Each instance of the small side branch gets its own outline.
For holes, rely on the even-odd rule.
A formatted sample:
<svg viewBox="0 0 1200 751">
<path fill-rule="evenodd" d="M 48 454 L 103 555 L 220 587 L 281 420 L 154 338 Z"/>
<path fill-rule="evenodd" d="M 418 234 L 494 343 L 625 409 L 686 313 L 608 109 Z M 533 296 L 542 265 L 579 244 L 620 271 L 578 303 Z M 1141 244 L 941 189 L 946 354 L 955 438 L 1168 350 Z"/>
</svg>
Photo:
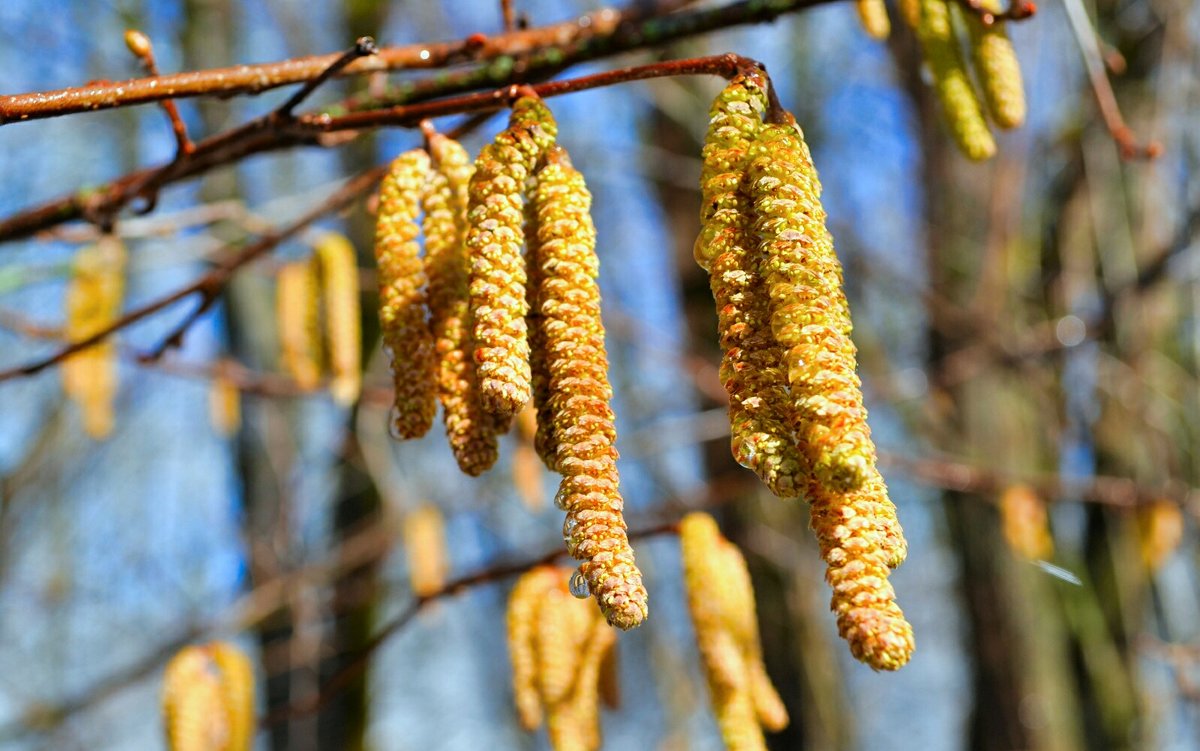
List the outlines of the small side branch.
<svg viewBox="0 0 1200 751">
<path fill-rule="evenodd" d="M 146 71 L 153 77 L 159 77 L 160 73 L 155 58 L 151 41 L 145 34 L 137 30 L 130 29 L 125 32 L 125 42 L 130 51 L 138 57 Z M 186 126 L 181 117 L 173 99 L 164 99 L 159 103 L 168 117 L 177 143 L 176 160 L 180 159 L 194 151 L 194 145 L 189 138 Z"/>
<path fill-rule="evenodd" d="M 300 104 L 314 91 L 324 83 L 359 58 L 376 55 L 379 51 L 372 37 L 366 36 L 357 39 L 355 44 L 343 53 L 318 75 L 306 83 L 281 106 L 276 110 L 275 115 L 281 118 L 291 118 L 296 107 Z"/>
</svg>

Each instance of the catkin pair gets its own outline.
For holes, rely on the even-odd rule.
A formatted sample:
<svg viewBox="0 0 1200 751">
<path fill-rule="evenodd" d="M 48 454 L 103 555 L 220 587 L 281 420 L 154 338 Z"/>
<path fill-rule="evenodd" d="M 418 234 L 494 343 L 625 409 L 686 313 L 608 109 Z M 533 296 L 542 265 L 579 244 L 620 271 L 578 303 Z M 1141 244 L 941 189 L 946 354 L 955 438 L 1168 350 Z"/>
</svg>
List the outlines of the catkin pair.
<svg viewBox="0 0 1200 751">
<path fill-rule="evenodd" d="M 616 634 L 593 605 L 570 595 L 567 585 L 569 570 L 541 565 L 523 575 L 510 594 L 507 613 L 509 651 L 513 669 L 514 697 L 521 726 L 531 731 L 546 722 L 552 749 L 556 751 L 592 751 L 600 747 L 599 706 L 603 666 L 615 647 Z"/>
<path fill-rule="evenodd" d="M 125 248 L 119 237 L 105 233 L 95 245 L 80 250 L 74 260 L 71 279 L 66 292 L 66 337 L 73 342 L 88 338 L 116 321 L 120 314 L 124 290 Z M 106 438 L 114 427 L 114 403 L 117 391 L 117 354 L 113 340 L 109 338 L 73 354 L 62 363 L 62 380 L 64 392 L 81 409 L 84 431 L 95 440 Z"/>
<path fill-rule="evenodd" d="M 580 571 L 610 624 L 627 630 L 640 624 L 647 615 L 647 595 L 628 540 L 619 485 L 614 415 L 609 404 L 612 397 L 597 280 L 599 264 L 595 251 L 595 232 L 590 213 L 591 198 L 581 174 L 572 167 L 565 151 L 556 146 L 546 154 L 544 167 L 538 172 L 530 212 L 530 257 L 537 283 L 535 337 L 545 390 L 539 388 L 540 452 L 563 477 L 555 501 L 566 513 L 563 533 L 569 554 L 581 562 Z"/>
<path fill-rule="evenodd" d="M 714 519 L 706 514 L 697 512 L 686 515 L 680 524 L 680 542 L 688 606 L 715 715 L 726 747 L 731 751 L 755 751 L 766 748 L 762 730 L 779 731 L 789 723 L 787 711 L 769 679 L 763 662 L 752 586 L 745 562 L 739 550 L 721 535 Z"/>
<path fill-rule="evenodd" d="M 247 657 L 235 646 L 226 642 L 216 642 L 206 645 L 185 647 L 172 658 L 165 669 L 162 692 L 162 707 L 165 733 L 170 751 L 251 751 L 255 729 L 253 669 Z"/>
</svg>

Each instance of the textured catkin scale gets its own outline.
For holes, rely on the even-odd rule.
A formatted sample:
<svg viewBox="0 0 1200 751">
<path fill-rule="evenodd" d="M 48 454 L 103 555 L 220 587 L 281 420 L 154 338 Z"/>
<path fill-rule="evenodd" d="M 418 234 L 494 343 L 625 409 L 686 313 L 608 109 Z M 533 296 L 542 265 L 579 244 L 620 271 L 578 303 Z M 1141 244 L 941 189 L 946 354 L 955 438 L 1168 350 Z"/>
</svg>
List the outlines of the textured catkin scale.
<svg viewBox="0 0 1200 751">
<path fill-rule="evenodd" d="M 881 477 L 875 469 L 868 481 L 860 490 L 847 493 L 834 492 L 815 482 L 809 491 L 811 523 L 827 566 L 826 579 L 833 591 L 831 607 L 835 614 L 840 635 L 847 641 L 853 656 L 876 670 L 896 670 L 908 662 L 914 648 L 912 629 L 895 601 L 895 593 L 888 580 L 889 570 L 903 560 L 906 551 L 892 505 Z"/>
<path fill-rule="evenodd" d="M 1001 128 L 1009 129 L 1018 127 L 1024 123 L 1026 112 L 1026 105 L 1020 66 L 1013 46 L 1002 20 L 986 26 L 976 13 L 965 13 L 974 67 L 993 121 Z M 980 7 L 992 13 L 1000 12 L 1001 6 L 998 0 L 980 0 Z"/>
<path fill-rule="evenodd" d="M 525 573 L 519 578 L 509 596 L 507 608 L 507 634 L 509 653 L 513 671 L 514 700 L 522 728 L 533 731 L 543 723 L 543 710 L 538 687 L 538 656 L 535 642 L 538 625 L 539 609 L 544 597 L 556 587 L 562 571 L 552 566 L 540 566 Z"/>
<path fill-rule="evenodd" d="M 994 140 L 984 118 L 980 103 L 969 77 L 951 21 L 950 10 L 945 0 L 920 0 L 921 15 L 917 30 L 923 56 L 930 69 L 947 124 L 960 148 L 968 158 L 978 161 L 987 159 L 994 155 L 996 148 Z"/>
<path fill-rule="evenodd" d="M 541 264 L 540 298 L 549 382 L 550 420 L 558 447 L 554 465 L 563 476 L 555 502 L 565 511 L 564 536 L 569 554 L 581 562 L 580 569 L 609 623 L 625 630 L 639 625 L 647 615 L 647 595 L 628 540 L 616 462 L 616 436 L 601 315 L 594 227 L 589 213 L 591 200 L 581 174 L 571 167 L 564 151 L 557 149 L 548 154 L 546 166 L 539 172 L 537 189 L 533 199 L 537 215 L 539 257 Z"/>
<path fill-rule="evenodd" d="M 1008 487 L 1001 495 L 999 502 L 1003 535 L 1006 542 L 1015 553 L 1029 560 L 1041 560 L 1051 558 L 1054 552 L 1053 538 L 1049 528 L 1048 517 L 1044 502 L 1032 488 L 1019 484 Z"/>
<path fill-rule="evenodd" d="M 890 34 L 891 27 L 885 3 L 881 0 L 856 0 L 856 8 L 862 27 L 869 37 L 879 40 L 886 40 Z"/>
<path fill-rule="evenodd" d="M 73 263 L 72 275 L 66 294 L 66 336 L 72 342 L 89 337 L 112 323 L 119 317 L 123 298 L 126 251 L 120 239 L 113 235 L 104 235 L 97 244 L 80 250 Z M 112 337 L 68 357 L 62 364 L 62 380 L 65 393 L 81 410 L 84 429 L 90 437 L 99 440 L 107 437 L 114 427 L 114 402 L 118 388 L 116 349 Z"/>
<path fill-rule="evenodd" d="M 468 187 L 474 168 L 466 151 L 459 143 L 436 132 L 429 138 L 434 167 L 423 200 L 426 267 L 432 334 L 436 344 L 438 397 L 443 407 L 443 416 L 447 438 L 460 469 L 468 475 L 477 476 L 493 466 L 498 456 L 495 422 L 484 410 L 479 392 L 472 335 L 473 323 L 468 290 L 470 263 L 465 245 Z"/>
<path fill-rule="evenodd" d="M 721 734 L 727 749 L 765 750 L 762 725 L 777 731 L 788 724 L 786 711 L 766 676 L 762 663 L 752 589 L 745 563 L 737 549 L 724 539 L 711 515 L 692 512 L 680 522 L 680 541 L 687 600 L 712 704 Z"/>
<path fill-rule="evenodd" d="M 549 354 L 546 349 L 545 319 L 542 313 L 542 290 L 543 276 L 536 202 L 530 201 L 526 204 L 525 223 L 527 284 L 526 289 L 528 309 L 526 321 L 530 351 L 532 405 L 534 410 L 535 430 L 533 445 L 537 455 L 549 470 L 556 471 L 557 451 L 558 444 L 554 434 L 553 413 L 550 396 L 550 375 L 548 370 Z M 533 185 L 532 195 L 536 194 L 536 177 L 526 182 Z"/>
<path fill-rule="evenodd" d="M 280 363 L 283 370 L 291 376 L 299 388 L 305 391 L 315 390 L 320 380 L 319 279 L 314 265 L 306 261 L 285 263 L 280 267 L 276 281 L 276 317 L 281 349 Z"/>
<path fill-rule="evenodd" d="M 710 112 L 710 123 L 703 151 L 701 233 L 695 244 L 695 259 L 710 272 L 710 287 L 716 304 L 722 352 L 721 380 L 729 396 L 732 453 L 739 463 L 755 471 L 773 493 L 782 497 L 799 497 L 803 487 L 803 465 L 787 416 L 789 408 L 786 374 L 781 368 L 782 350 L 771 334 L 767 301 L 768 297 L 755 247 L 752 207 L 747 172 L 753 141 L 762 126 L 761 114 L 767 103 L 762 80 L 748 75 L 733 79 L 714 102 Z"/>
<path fill-rule="evenodd" d="M 225 714 L 228 730 L 226 745 L 221 747 L 222 751 L 251 751 L 256 728 L 254 674 L 250 660 L 239 648 L 228 642 L 215 642 L 207 649 L 219 675 L 221 702 Z"/>
<path fill-rule="evenodd" d="M 419 597 L 431 595 L 444 586 L 449 568 L 445 538 L 444 519 L 438 507 L 431 504 L 424 504 L 405 515 L 403 522 L 403 538 L 409 570 L 409 578 L 413 592 Z"/>
<path fill-rule="evenodd" d="M 379 298 L 379 317 L 383 344 L 391 351 L 391 366 L 394 384 L 394 406 L 392 417 L 395 435 L 405 438 L 414 438 L 424 435 L 431 426 L 436 412 L 435 351 L 433 336 L 428 323 L 425 286 L 426 276 L 419 254 L 419 231 L 418 214 L 429 171 L 430 158 L 424 150 L 414 149 L 396 157 L 381 185 L 375 237 L 375 255 L 378 272 Z"/>
<path fill-rule="evenodd" d="M 525 263 L 521 253 L 523 242 L 523 194 L 526 181 L 544 151 L 552 144 L 557 133 L 553 118 L 541 100 L 524 96 L 514 104 L 509 126 L 479 153 L 469 185 L 468 229 L 466 243 L 471 257 L 469 294 L 474 317 L 475 360 L 478 368 L 479 387 L 485 407 L 504 426 L 531 399 L 531 376 L 525 316 L 527 312 Z"/>
<path fill-rule="evenodd" d="M 842 274 L 820 200 L 821 187 L 802 135 L 793 124 L 765 124 L 755 144 L 755 157 L 749 168 L 765 286 L 769 291 L 770 320 L 775 339 L 782 348 L 789 381 L 793 428 L 813 473 L 824 486 L 843 491 L 855 490 L 865 483 L 875 463 L 875 448 L 871 439 L 859 380 L 856 374 L 856 349 L 850 337 L 851 322 L 842 284 Z"/>
<path fill-rule="evenodd" d="M 169 751 L 218 751 L 224 748 L 230 736 L 226 712 L 223 708 L 220 681 L 204 648 L 193 646 L 183 649 L 170 660 L 165 668 L 162 692 L 162 705 L 165 734 Z"/>
<path fill-rule="evenodd" d="M 358 399 L 361 389 L 361 303 L 359 291 L 358 269 L 354 248 L 344 235 L 328 232 L 316 241 L 314 258 L 318 264 L 321 284 L 321 293 L 325 317 L 325 331 L 331 379 L 329 389 L 335 403 L 344 407 L 350 406 Z"/>
</svg>

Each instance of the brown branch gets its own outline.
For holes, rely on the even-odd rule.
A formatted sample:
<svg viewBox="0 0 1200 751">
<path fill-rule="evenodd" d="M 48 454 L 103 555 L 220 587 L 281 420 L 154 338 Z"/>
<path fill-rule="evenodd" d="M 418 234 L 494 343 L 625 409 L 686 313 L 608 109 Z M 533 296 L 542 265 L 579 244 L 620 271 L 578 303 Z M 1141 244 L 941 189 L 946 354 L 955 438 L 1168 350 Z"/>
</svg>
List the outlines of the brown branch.
<svg viewBox="0 0 1200 751">
<path fill-rule="evenodd" d="M 200 295 L 201 299 L 198 308 L 170 333 L 162 346 L 150 354 L 151 360 L 169 347 L 178 344 L 189 326 L 216 301 L 235 271 L 268 252 L 324 215 L 344 207 L 370 190 L 386 173 L 386 165 L 365 172 L 350 180 L 319 205 L 291 223 L 247 246 L 203 276 L 175 291 L 126 313 L 109 325 L 87 337 L 61 348 L 54 353 L 25 364 L 0 371 L 0 382 L 18 377 L 31 375 L 53 366 L 75 353 L 95 345 L 114 333 L 130 326 L 178 302 L 194 295 Z"/>
<path fill-rule="evenodd" d="M 325 82 L 356 60 L 368 56 L 377 55 L 379 51 L 373 38 L 365 36 L 356 40 L 355 44 L 344 52 L 317 76 L 307 82 L 281 106 L 274 113 L 276 117 L 286 118 L 291 117 L 296 107 Z"/>
</svg>

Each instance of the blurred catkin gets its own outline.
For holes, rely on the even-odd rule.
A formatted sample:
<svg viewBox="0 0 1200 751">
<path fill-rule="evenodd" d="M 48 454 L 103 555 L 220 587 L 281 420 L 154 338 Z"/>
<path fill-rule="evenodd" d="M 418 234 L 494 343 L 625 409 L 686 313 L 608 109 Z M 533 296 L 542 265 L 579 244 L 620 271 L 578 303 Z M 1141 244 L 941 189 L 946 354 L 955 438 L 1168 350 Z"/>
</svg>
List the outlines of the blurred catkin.
<svg viewBox="0 0 1200 751">
<path fill-rule="evenodd" d="M 541 267 L 540 300 L 545 345 L 550 420 L 557 445 L 554 465 L 563 476 L 555 503 L 567 513 L 563 531 L 569 554 L 581 562 L 580 570 L 610 624 L 626 630 L 640 624 L 647 614 L 647 595 L 628 540 L 618 480 L 615 419 L 609 403 L 612 398 L 597 279 L 599 264 L 595 251 L 595 233 L 590 214 L 591 198 L 581 174 L 572 168 L 564 150 L 554 149 L 547 156 L 547 164 L 538 174 L 533 200 L 537 216 L 539 258 Z"/>
<path fill-rule="evenodd" d="M 525 316 L 527 312 L 525 264 L 521 252 L 523 241 L 523 195 L 526 182 L 543 152 L 553 143 L 557 130 L 552 116 L 540 98 L 522 97 L 514 103 L 508 127 L 480 152 L 469 185 L 468 229 L 466 243 L 471 256 L 469 293 L 474 319 L 475 359 L 478 366 L 479 387 L 486 409 L 505 425 L 531 398 L 531 376 Z"/>
<path fill-rule="evenodd" d="M 348 407 L 357 400 L 361 391 L 361 304 L 357 263 L 353 246 L 345 236 L 337 233 L 325 233 L 315 242 L 315 258 L 318 264 L 325 321 L 325 329 L 330 372 L 330 394 L 338 405 Z"/>
<path fill-rule="evenodd" d="M 781 366 L 783 350 L 772 336 L 768 308 L 768 295 L 753 234 L 753 211 L 747 171 L 753 142 L 762 126 L 761 114 L 767 105 L 764 79 L 754 73 L 734 78 L 715 100 L 710 111 L 710 122 L 703 150 L 701 232 L 695 244 L 695 258 L 710 274 L 710 286 L 717 309 L 722 357 L 720 376 L 730 401 L 731 447 L 735 460 L 754 471 L 775 495 L 794 498 L 802 493 L 804 471 L 792 428 L 786 419 L 790 408 L 786 375 Z"/>
<path fill-rule="evenodd" d="M 1183 537 L 1185 523 L 1183 515 L 1178 504 L 1166 499 L 1159 499 L 1138 507 L 1137 522 L 1139 548 L 1142 560 L 1149 571 L 1157 571 L 1161 566 L 1179 546 Z"/>
<path fill-rule="evenodd" d="M 276 298 L 276 317 L 281 349 L 281 365 L 284 371 L 289 374 L 301 390 L 308 391 L 317 388 L 321 375 L 320 363 L 319 300 L 319 279 L 314 264 L 306 261 L 288 262 L 281 266 L 277 275 Z"/>
<path fill-rule="evenodd" d="M 1053 538 L 1049 527 L 1047 511 L 1044 502 L 1033 489 L 1025 485 L 1018 484 L 1008 487 L 1002 494 L 999 500 L 1003 536 L 1010 548 L 1017 554 L 1029 560 L 1040 560 L 1052 558 L 1054 551 Z"/>
<path fill-rule="evenodd" d="M 869 37 L 879 40 L 885 40 L 890 36 L 891 26 L 884 0 L 856 0 L 856 8 L 862 27 Z"/>
<path fill-rule="evenodd" d="M 227 642 L 215 642 L 209 646 L 209 653 L 218 673 L 221 692 L 221 704 L 225 713 L 228 732 L 226 744 L 221 747 L 221 751 L 251 751 L 256 730 L 254 670 L 249 659 L 235 644 Z"/>
<path fill-rule="evenodd" d="M 181 650 L 168 662 L 164 673 L 162 693 L 162 708 L 165 734 L 169 751 L 221 751 L 230 737 L 228 718 L 223 702 L 220 679 L 205 649 L 197 646 L 189 646 Z"/>
<path fill-rule="evenodd" d="M 407 513 L 403 521 L 403 538 L 409 570 L 409 578 L 413 593 L 420 597 L 430 595 L 441 589 L 445 583 L 449 567 L 445 538 L 444 521 L 441 511 L 436 505 L 426 503 Z"/>
<path fill-rule="evenodd" d="M 555 587 L 561 574 L 557 568 L 550 566 L 539 566 L 523 574 L 517 581 L 509 596 L 507 608 L 507 637 L 513 678 L 514 700 L 522 727 L 527 730 L 534 730 L 542 724 L 544 714 L 538 688 L 539 660 L 535 644 L 538 622 L 538 609 L 545 595 Z"/>
<path fill-rule="evenodd" d="M 969 77 L 954 30 L 947 0 L 920 0 L 921 15 L 917 31 L 923 56 L 931 71 L 935 89 L 941 103 L 945 119 L 959 147 L 968 158 L 978 161 L 987 159 L 994 155 L 996 148 L 995 142 L 984 118 L 980 103 Z"/>
<path fill-rule="evenodd" d="M 426 276 L 420 256 L 418 216 L 429 170 L 429 156 L 423 149 L 415 149 L 404 153 L 395 159 L 381 184 L 375 236 L 375 255 L 378 273 L 380 327 L 383 344 L 390 351 L 394 390 L 394 406 L 391 418 L 395 434 L 403 439 L 423 436 L 430 428 L 436 412 L 435 361 L 434 339 L 428 323 L 425 286 Z"/>
<path fill-rule="evenodd" d="M 970 40 L 974 68 L 992 119 L 1000 127 L 1006 129 L 1016 128 L 1023 124 L 1026 116 L 1026 104 L 1019 62 L 1003 21 L 998 21 L 986 26 L 977 13 L 963 13 Z M 1000 13 L 1001 7 L 999 0 L 980 0 L 980 8 L 991 13 Z"/>
<path fill-rule="evenodd" d="M 859 489 L 867 480 L 876 459 L 856 367 L 856 349 L 850 337 L 851 321 L 842 283 L 842 270 L 825 224 L 826 214 L 820 201 L 821 185 L 801 133 L 794 123 L 764 125 L 755 144 L 755 157 L 749 168 L 765 286 L 769 291 L 770 320 L 775 339 L 783 349 L 790 387 L 793 427 L 813 475 L 828 489 L 844 491 Z"/>
<path fill-rule="evenodd" d="M 426 265 L 429 284 L 428 301 L 431 313 L 431 329 L 436 342 L 438 395 L 442 404 L 445 429 L 452 451 L 461 470 L 468 475 L 477 476 L 492 466 L 498 455 L 495 421 L 485 412 L 479 393 L 468 285 L 470 263 L 465 243 L 467 220 L 468 187 L 474 168 L 466 151 L 459 143 L 435 132 L 429 140 L 434 169 L 423 199 Z"/>
<path fill-rule="evenodd" d="M 71 278 L 66 293 L 66 337 L 73 342 L 88 338 L 116 321 L 120 314 L 124 292 L 126 251 L 122 241 L 115 235 L 105 233 L 95 245 L 81 249 L 74 259 Z M 71 355 L 62 364 L 62 381 L 65 394 L 80 407 L 84 431 L 91 437 L 98 440 L 109 436 L 114 426 L 114 404 L 118 388 L 117 355 L 114 340 L 110 337 L 94 345 Z"/>
<path fill-rule="evenodd" d="M 241 425 L 241 393 L 225 368 L 218 366 L 213 375 L 209 390 L 209 409 L 210 421 L 214 429 L 219 435 L 227 437 L 237 432 Z"/>
</svg>

